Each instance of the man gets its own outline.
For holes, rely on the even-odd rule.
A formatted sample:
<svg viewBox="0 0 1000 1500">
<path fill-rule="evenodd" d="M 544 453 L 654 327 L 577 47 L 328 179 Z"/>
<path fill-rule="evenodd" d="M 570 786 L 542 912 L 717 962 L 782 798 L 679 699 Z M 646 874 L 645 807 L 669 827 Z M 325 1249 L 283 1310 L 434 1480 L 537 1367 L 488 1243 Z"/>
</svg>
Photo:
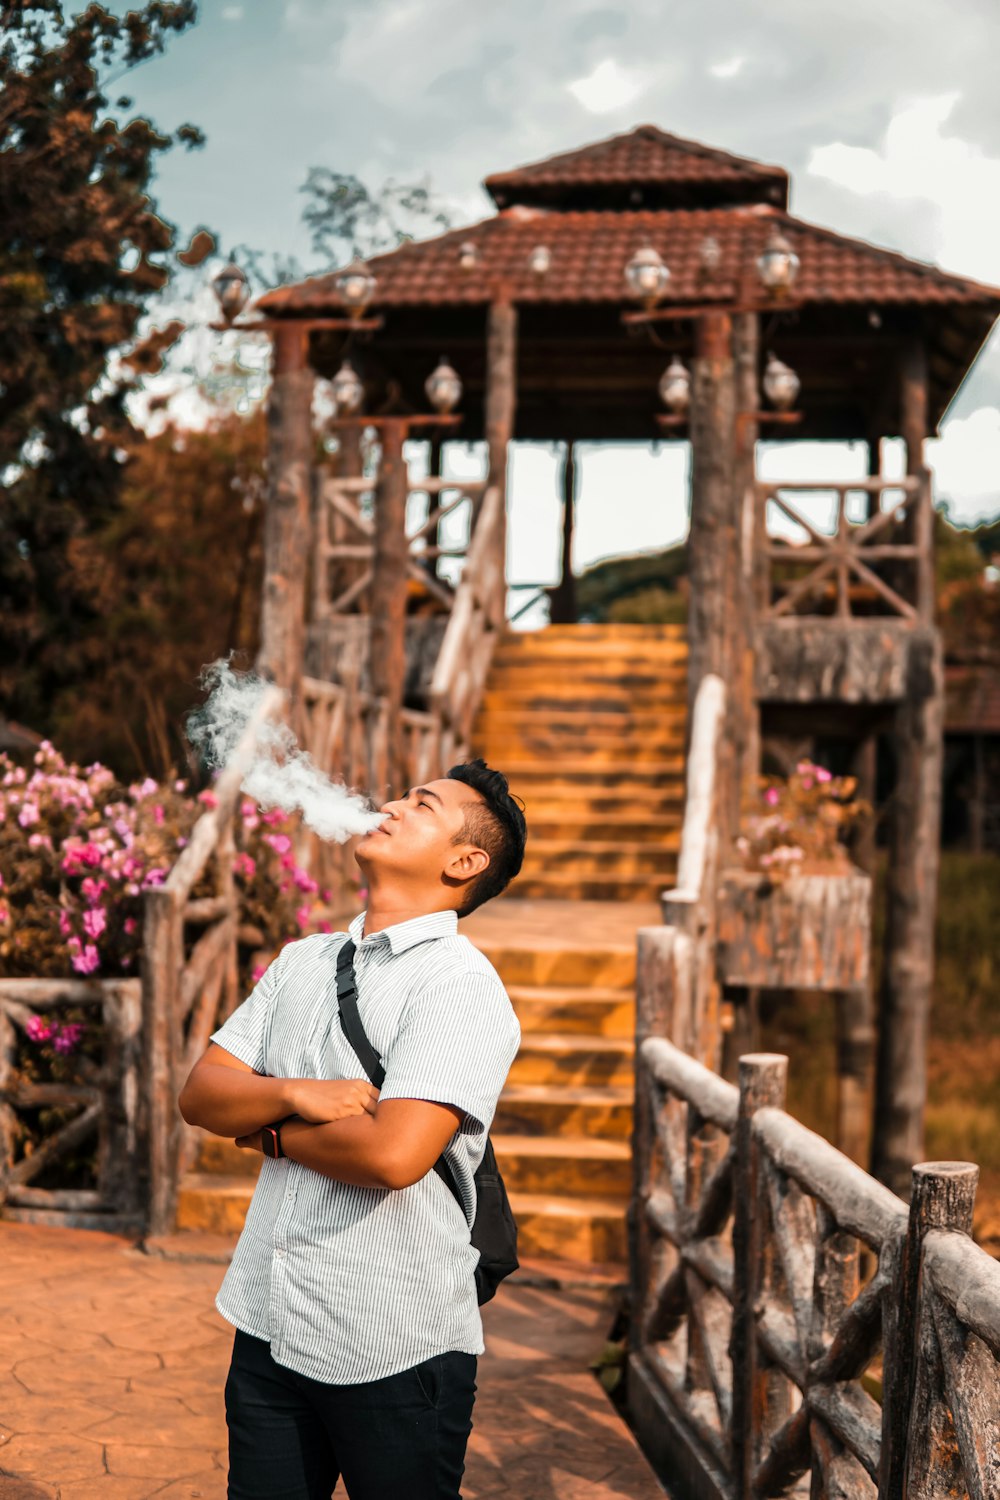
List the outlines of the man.
<svg viewBox="0 0 1000 1500">
<path fill-rule="evenodd" d="M 286 946 L 247 999 L 214 1035 L 179 1096 L 184 1119 L 255 1151 L 280 1149 L 281 1157 L 266 1156 L 235 1254 L 217 1298 L 218 1310 L 237 1328 L 225 1398 L 230 1437 L 229 1500 L 327 1500 L 341 1476 L 351 1500 L 452 1500 L 459 1495 L 482 1340 L 469 1229 L 475 1217 L 474 1175 L 501 1090 L 519 1043 L 519 1028 L 507 995 L 491 963 L 457 932 L 457 920 L 503 890 L 521 867 L 526 833 L 523 812 L 510 796 L 505 777 L 477 759 L 384 805 L 382 825 L 360 842 L 355 855 L 368 884 L 368 908 L 350 923 L 361 1022 L 386 1071 L 380 1093 L 371 1086 L 337 1019 L 336 958 L 348 934 L 314 935 Z M 462 1195 L 465 1212 L 433 1166 L 443 1152 Z M 278 1122 L 278 1145 L 266 1128 Z"/>
</svg>

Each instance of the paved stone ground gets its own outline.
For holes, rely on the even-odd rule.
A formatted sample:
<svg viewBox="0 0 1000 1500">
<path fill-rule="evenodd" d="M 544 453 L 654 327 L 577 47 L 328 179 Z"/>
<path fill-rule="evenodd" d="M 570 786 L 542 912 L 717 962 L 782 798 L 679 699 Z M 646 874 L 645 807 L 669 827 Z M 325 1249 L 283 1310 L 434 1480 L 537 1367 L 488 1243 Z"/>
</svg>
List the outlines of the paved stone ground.
<svg viewBox="0 0 1000 1500">
<path fill-rule="evenodd" d="M 212 1306 L 223 1269 L 206 1245 L 179 1259 L 176 1244 L 157 1247 L 167 1254 L 146 1254 L 126 1240 L 103 1234 L 0 1223 L 0 1500 L 225 1500 L 227 1462 L 223 1391 L 233 1332 Z M 485 1312 L 487 1352 L 480 1365 L 478 1397 L 464 1490 L 466 1500 L 662 1500 L 663 1492 L 588 1367 L 603 1345 L 615 1301 L 606 1277 L 557 1288 L 538 1284 L 537 1276 L 506 1289 Z"/>
</svg>

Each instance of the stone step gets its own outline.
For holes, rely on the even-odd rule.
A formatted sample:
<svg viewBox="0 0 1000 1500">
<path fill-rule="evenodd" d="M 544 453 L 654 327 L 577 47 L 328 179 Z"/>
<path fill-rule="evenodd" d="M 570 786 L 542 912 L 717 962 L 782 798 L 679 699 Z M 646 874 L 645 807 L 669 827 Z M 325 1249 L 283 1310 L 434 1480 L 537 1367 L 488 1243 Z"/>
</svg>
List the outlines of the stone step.
<svg viewBox="0 0 1000 1500">
<path fill-rule="evenodd" d="M 574 988 L 598 987 L 623 990 L 633 987 L 635 982 L 635 952 L 630 948 L 606 948 L 563 945 L 557 940 L 550 946 L 533 947 L 476 937 L 476 945 L 495 967 L 508 990 L 516 986 Z"/>
<path fill-rule="evenodd" d="M 679 751 L 675 754 L 664 755 L 654 762 L 637 762 L 614 768 L 613 772 L 590 758 L 582 758 L 575 754 L 560 757 L 557 772 L 552 765 L 533 758 L 507 757 L 502 768 L 513 787 L 541 787 L 547 791 L 556 785 L 565 788 L 568 792 L 593 789 L 599 794 L 609 793 L 617 796 L 641 794 L 647 790 L 660 791 L 666 786 L 669 791 L 675 788 L 679 778 L 683 778 L 685 770 L 683 755 Z M 475 754 L 486 754 L 486 747 L 475 742 Z"/>
<path fill-rule="evenodd" d="M 557 1258 L 563 1260 L 604 1264 L 625 1262 L 627 1252 L 626 1204 L 616 1198 L 593 1197 L 584 1199 L 541 1194 L 513 1193 L 511 1197 L 511 1208 L 518 1226 L 518 1252 L 521 1257 Z"/>
<path fill-rule="evenodd" d="M 660 663 L 686 661 L 688 654 L 688 645 L 685 636 L 650 635 L 642 637 L 578 633 L 566 636 L 552 636 L 548 630 L 507 635 L 498 646 L 495 654 L 500 663 L 507 664 L 526 658 L 566 659 L 575 657 L 612 658 L 617 662 L 628 661 Z"/>
<path fill-rule="evenodd" d="M 505 642 L 544 637 L 553 640 L 571 638 L 625 638 L 629 639 L 670 638 L 687 640 L 687 628 L 685 624 L 667 623 L 655 623 L 645 624 L 622 622 L 572 622 L 546 625 L 537 629 L 520 631 L 510 630 L 504 636 Z"/>
<path fill-rule="evenodd" d="M 542 824 L 554 823 L 565 828 L 568 819 L 593 820 L 607 826 L 609 820 L 621 825 L 640 823 L 644 828 L 647 823 L 680 826 L 683 815 L 684 788 L 679 778 L 672 789 L 666 785 L 659 790 L 639 788 L 634 792 L 603 792 L 598 788 L 583 788 L 552 786 L 525 789 L 524 800 L 529 811 L 532 830 Z"/>
<path fill-rule="evenodd" d="M 508 1084 L 501 1095 L 493 1123 L 493 1130 L 517 1135 L 566 1136 L 584 1134 L 605 1139 L 630 1140 L 633 1123 L 634 1094 L 631 1087 L 612 1086 L 555 1087 L 539 1084 Z"/>
<path fill-rule="evenodd" d="M 623 683 L 605 674 L 583 681 L 578 670 L 548 678 L 529 676 L 519 668 L 491 670 L 488 687 L 481 701 L 481 712 L 488 714 L 494 712 L 581 713 L 587 711 L 614 714 L 635 712 L 655 713 L 664 708 L 687 709 L 687 673 L 671 678 L 658 676 L 648 683 Z"/>
<path fill-rule="evenodd" d="M 232 1234 L 241 1232 L 254 1187 L 254 1179 L 244 1174 L 227 1174 L 212 1171 L 208 1172 L 189 1172 L 182 1177 L 178 1194 L 176 1228 L 183 1231 L 193 1230 L 218 1234 Z"/>
<path fill-rule="evenodd" d="M 529 849 L 537 843 L 547 843 L 564 839 L 571 833 L 573 840 L 584 844 L 603 843 L 613 836 L 625 843 L 660 844 L 678 848 L 681 823 L 680 807 L 674 815 L 652 814 L 645 818 L 636 815 L 626 816 L 584 814 L 581 810 L 567 811 L 548 806 L 541 810 L 533 802 L 529 807 L 526 801 L 529 833 Z"/>
<path fill-rule="evenodd" d="M 521 1046 L 509 1073 L 510 1084 L 545 1084 L 555 1087 L 563 1085 L 577 1087 L 593 1084 L 605 1086 L 630 1087 L 634 1080 L 632 1038 L 581 1034 L 571 1035 L 529 1033 L 522 1036 Z"/>
<path fill-rule="evenodd" d="M 630 989 L 595 988 L 591 989 L 547 987 L 515 986 L 508 992 L 523 1033 L 574 1033 L 632 1038 L 634 1034 L 635 1016 L 634 992 Z"/>
<path fill-rule="evenodd" d="M 609 901 L 658 901 L 663 890 L 671 887 L 676 875 L 676 862 L 660 875 L 646 874 L 632 877 L 620 876 L 578 875 L 573 873 L 553 872 L 543 875 L 525 874 L 511 883 L 509 893 L 516 899 Z"/>
<path fill-rule="evenodd" d="M 492 1138 L 499 1166 L 509 1193 L 551 1194 L 560 1198 L 597 1196 L 627 1200 L 631 1190 L 631 1150 L 628 1141 L 572 1137 L 546 1138 L 530 1135 L 494 1134 Z"/>
<path fill-rule="evenodd" d="M 551 776 L 553 758 L 558 757 L 561 770 L 564 757 L 571 755 L 573 766 L 590 767 L 629 782 L 635 768 L 643 766 L 661 767 L 675 753 L 680 758 L 684 743 L 683 731 L 665 729 L 654 737 L 594 736 L 583 734 L 550 734 L 544 731 L 476 737 L 486 747 L 484 753 L 490 763 L 502 768 L 513 786 L 515 778 L 510 769 L 512 764 L 522 765 L 533 762 Z"/>
<path fill-rule="evenodd" d="M 602 842 L 573 839 L 546 840 L 535 836 L 533 829 L 529 829 L 530 835 L 526 849 L 523 868 L 524 875 L 540 876 L 550 873 L 572 873 L 582 876 L 591 875 L 625 877 L 672 872 L 676 867 L 680 838 L 678 828 L 664 835 L 659 842 Z M 604 836 L 616 831 L 612 825 L 602 829 Z"/>
<path fill-rule="evenodd" d="M 261 1158 L 258 1153 L 238 1148 L 233 1140 L 223 1138 L 202 1130 L 198 1135 L 193 1171 L 200 1174 L 215 1174 L 228 1177 L 241 1177 L 256 1180 L 260 1168 Z"/>
<path fill-rule="evenodd" d="M 602 711 L 590 703 L 579 703 L 567 709 L 504 707 L 483 711 L 477 717 L 473 732 L 475 737 L 489 742 L 496 736 L 545 733 L 574 736 L 584 734 L 588 737 L 655 737 L 668 730 L 675 734 L 678 726 L 682 728 L 686 722 L 686 707 L 682 704 L 670 705 L 654 711 L 639 711 L 623 706 L 622 711 Z"/>
</svg>

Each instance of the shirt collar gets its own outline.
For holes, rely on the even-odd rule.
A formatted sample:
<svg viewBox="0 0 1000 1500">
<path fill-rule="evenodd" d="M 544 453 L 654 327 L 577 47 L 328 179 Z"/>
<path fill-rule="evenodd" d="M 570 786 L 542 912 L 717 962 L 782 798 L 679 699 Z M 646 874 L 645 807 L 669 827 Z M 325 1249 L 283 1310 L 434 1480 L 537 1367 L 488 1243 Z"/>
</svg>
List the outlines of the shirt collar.
<svg viewBox="0 0 1000 1500">
<path fill-rule="evenodd" d="M 387 940 L 394 957 L 427 940 L 455 935 L 457 931 L 457 912 L 453 909 L 424 914 L 400 923 L 394 924 L 366 938 L 362 937 L 366 915 L 364 910 L 353 919 L 348 928 L 349 935 L 359 949 L 364 945 L 373 944 L 382 939 Z"/>
</svg>

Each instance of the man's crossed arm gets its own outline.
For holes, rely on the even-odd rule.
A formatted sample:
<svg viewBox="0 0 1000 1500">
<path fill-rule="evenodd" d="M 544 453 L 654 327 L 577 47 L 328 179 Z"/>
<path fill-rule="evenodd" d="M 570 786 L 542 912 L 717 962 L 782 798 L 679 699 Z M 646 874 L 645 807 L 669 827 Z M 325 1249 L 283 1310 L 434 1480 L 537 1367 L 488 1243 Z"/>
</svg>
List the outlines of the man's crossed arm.
<svg viewBox="0 0 1000 1500">
<path fill-rule="evenodd" d="M 185 1121 L 259 1150 L 261 1127 L 282 1118 L 281 1145 L 287 1157 L 324 1175 L 355 1186 L 400 1189 L 418 1182 L 432 1167 L 464 1118 L 461 1111 L 451 1106 L 418 1099 L 378 1100 L 378 1091 L 366 1080 L 281 1079 L 261 1076 L 218 1045 L 211 1044 L 186 1081 L 178 1100 Z"/>
</svg>

